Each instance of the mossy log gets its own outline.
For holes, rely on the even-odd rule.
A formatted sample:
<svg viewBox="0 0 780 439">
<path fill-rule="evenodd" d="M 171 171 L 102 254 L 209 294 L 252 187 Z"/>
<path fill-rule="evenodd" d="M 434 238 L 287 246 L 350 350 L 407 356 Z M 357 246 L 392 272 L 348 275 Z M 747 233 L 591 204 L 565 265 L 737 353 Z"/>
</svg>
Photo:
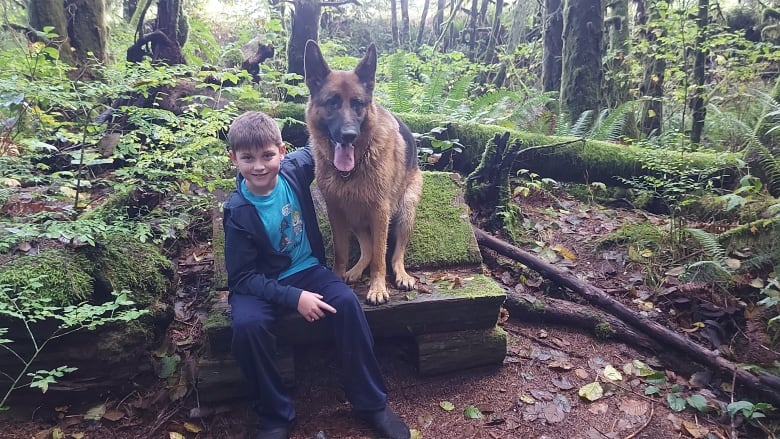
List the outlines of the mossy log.
<svg viewBox="0 0 780 439">
<path fill-rule="evenodd" d="M 149 353 L 159 342 L 172 318 L 172 312 L 165 304 L 166 296 L 172 291 L 175 280 L 175 271 L 170 261 L 154 246 L 141 243 L 132 237 L 119 234 L 94 246 L 54 249 L 13 259 L 0 267 L 0 283 L 14 289 L 33 288 L 40 296 L 52 298 L 54 305 L 65 306 L 82 302 L 103 303 L 112 298 L 111 292 L 127 290 L 129 299 L 133 300 L 139 308 L 148 309 L 150 313 L 136 320 L 109 324 L 92 330 L 81 330 L 57 339 L 55 343 L 48 343 L 36 358 L 30 370 L 48 370 L 65 365 L 78 368 L 75 372 L 65 375 L 49 391 L 77 391 L 123 387 L 131 384 L 131 379 L 141 374 L 154 372 Z M 20 320 L 1 316 L 0 327 L 8 328 L 7 338 L 14 341 L 12 347 L 23 358 L 31 358 L 33 347 L 26 329 Z M 9 383 L 4 379 L 18 374 L 22 367 L 21 361 L 5 350 L 0 352 L 0 369 L 4 376 L 0 383 L 0 390 Z M 59 326 L 59 320 L 47 319 L 35 323 L 31 328 L 39 345 Z M 33 286 L 30 282 L 37 278 L 41 286 Z"/>
<path fill-rule="evenodd" d="M 562 182 L 600 182 L 610 185 L 622 184 L 616 177 L 628 178 L 648 173 L 642 166 L 649 158 L 661 158 L 681 152 L 662 149 L 649 150 L 641 147 L 592 140 L 560 137 L 529 133 L 494 125 L 451 121 L 447 115 L 398 113 L 398 117 L 406 123 L 414 133 L 426 133 L 435 128 L 446 127 L 444 131 L 438 135 L 440 139 L 458 139 L 464 150 L 453 155 L 445 154 L 436 166 L 450 168 L 464 175 L 471 173 L 477 166 L 483 154 L 483 150 L 495 136 L 509 133 L 508 143 L 511 147 L 530 151 L 520 153 L 512 165 L 513 170 L 526 169 L 539 175 Z M 741 153 L 686 152 L 686 165 L 691 169 L 707 169 L 719 167 L 729 170 L 737 167 Z M 303 121 L 304 105 L 286 104 L 265 110 L 277 118 L 299 121 Z M 283 130 L 283 138 L 297 146 L 305 145 L 308 137 L 304 123 L 287 123 Z M 732 176 L 737 174 L 726 172 Z"/>
</svg>

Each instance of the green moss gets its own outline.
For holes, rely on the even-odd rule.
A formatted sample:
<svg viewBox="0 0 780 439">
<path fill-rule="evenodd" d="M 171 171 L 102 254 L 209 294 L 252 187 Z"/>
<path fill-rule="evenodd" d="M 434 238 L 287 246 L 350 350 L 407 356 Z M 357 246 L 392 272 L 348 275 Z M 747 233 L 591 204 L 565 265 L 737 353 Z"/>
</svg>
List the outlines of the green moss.
<svg viewBox="0 0 780 439">
<path fill-rule="evenodd" d="M 0 284 L 8 285 L 15 289 L 22 289 L 28 287 L 31 279 L 38 279 L 43 286 L 37 289 L 38 293 L 52 299 L 56 305 L 74 304 L 92 297 L 93 281 L 91 274 L 93 267 L 89 260 L 82 255 L 66 249 L 47 250 L 37 255 L 28 255 L 20 257 L 0 267 Z"/>
<path fill-rule="evenodd" d="M 453 179 L 451 173 L 437 172 L 424 172 L 424 181 L 422 197 L 419 204 L 411 241 L 408 248 L 406 260 L 408 267 L 443 267 L 455 265 L 477 264 L 481 263 L 481 256 L 475 241 L 472 228 L 469 221 L 467 208 L 462 200 L 462 190 Z"/>
<path fill-rule="evenodd" d="M 615 335 L 615 331 L 608 322 L 601 321 L 595 326 L 594 331 L 596 337 L 600 339 L 610 339 Z"/>
<path fill-rule="evenodd" d="M 95 290 L 97 294 L 103 295 L 111 292 L 125 289 L 130 290 L 132 299 L 141 306 L 147 306 L 153 304 L 163 297 L 171 288 L 175 273 L 171 262 L 153 245 L 142 243 L 130 236 L 121 234 L 113 236 L 107 240 L 99 243 L 94 247 L 85 247 L 84 252 L 94 265 Z"/>
<path fill-rule="evenodd" d="M 667 233 L 659 227 L 648 223 L 640 223 L 636 224 L 624 224 L 619 229 L 603 238 L 599 242 L 599 248 L 607 248 L 612 245 L 624 245 L 626 244 L 633 245 L 637 248 L 651 248 L 656 250 L 662 248 L 664 243 L 667 239 Z"/>
<path fill-rule="evenodd" d="M 450 282 L 442 283 L 440 287 L 434 284 L 435 290 L 443 294 L 452 295 L 465 298 L 471 298 L 495 296 L 505 296 L 505 290 L 491 277 L 479 274 L 478 274 L 461 279 L 461 285 L 453 288 Z"/>
</svg>

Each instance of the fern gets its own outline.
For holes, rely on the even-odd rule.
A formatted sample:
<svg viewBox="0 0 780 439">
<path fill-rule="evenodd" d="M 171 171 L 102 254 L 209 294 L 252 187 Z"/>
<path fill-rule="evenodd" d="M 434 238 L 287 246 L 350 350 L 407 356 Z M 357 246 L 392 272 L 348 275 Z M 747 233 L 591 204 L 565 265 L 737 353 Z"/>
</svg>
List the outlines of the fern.
<svg viewBox="0 0 780 439">
<path fill-rule="evenodd" d="M 387 59 L 390 69 L 390 73 L 386 87 L 388 91 L 387 101 L 382 103 L 392 112 L 410 112 L 413 110 L 412 97 L 409 91 L 409 78 L 406 72 L 405 54 L 399 50 L 387 57 Z"/>
<path fill-rule="evenodd" d="M 752 149 L 758 156 L 758 162 L 765 175 L 765 183 L 769 193 L 775 196 L 780 195 L 780 151 L 773 154 L 766 146 L 761 143 L 757 142 L 750 145 Z"/>
<path fill-rule="evenodd" d="M 563 134 L 576 137 L 585 137 L 589 133 L 589 129 L 593 124 L 593 120 L 594 110 L 587 110 L 582 112 L 578 118 L 573 125 L 568 128 L 568 132 Z"/>
<path fill-rule="evenodd" d="M 635 110 L 637 101 L 632 101 L 623 104 L 617 108 L 612 110 L 602 110 L 599 115 L 589 136 L 588 137 L 595 140 L 603 140 L 613 142 L 618 141 L 623 133 L 624 128 L 629 114 Z"/>
<path fill-rule="evenodd" d="M 698 261 L 687 266 L 685 272 L 680 276 L 681 280 L 694 282 L 719 283 L 730 283 L 733 279 L 734 271 L 727 263 L 726 252 L 716 236 L 703 230 L 692 228 L 686 228 L 685 231 L 697 241 L 704 251 L 705 256 L 710 259 Z"/>
<path fill-rule="evenodd" d="M 442 107 L 446 97 L 446 93 L 445 89 L 449 79 L 449 74 L 447 70 L 439 68 L 434 71 L 434 72 L 423 91 L 423 96 L 419 108 L 422 113 L 437 113 Z"/>
</svg>

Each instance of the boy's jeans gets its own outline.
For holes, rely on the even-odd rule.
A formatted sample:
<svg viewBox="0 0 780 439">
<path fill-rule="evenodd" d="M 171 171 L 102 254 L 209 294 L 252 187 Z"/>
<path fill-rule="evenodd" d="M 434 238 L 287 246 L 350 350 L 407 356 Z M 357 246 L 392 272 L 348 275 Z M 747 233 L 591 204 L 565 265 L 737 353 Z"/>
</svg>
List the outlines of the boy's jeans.
<svg viewBox="0 0 780 439">
<path fill-rule="evenodd" d="M 281 284 L 292 285 L 322 295 L 324 301 L 337 309 L 336 315 L 326 312 L 323 321 L 334 334 L 336 346 L 343 370 L 345 393 L 354 410 L 367 411 L 380 410 L 386 406 L 387 392 L 373 350 L 373 339 L 359 300 L 352 289 L 325 267 L 320 265 L 300 272 L 281 280 Z M 229 298 L 231 309 L 233 335 L 232 350 L 245 379 L 251 400 L 263 427 L 286 426 L 296 417 L 293 402 L 274 363 L 276 338 L 271 331 L 276 318 L 287 310 L 251 295 L 231 294 Z"/>
</svg>

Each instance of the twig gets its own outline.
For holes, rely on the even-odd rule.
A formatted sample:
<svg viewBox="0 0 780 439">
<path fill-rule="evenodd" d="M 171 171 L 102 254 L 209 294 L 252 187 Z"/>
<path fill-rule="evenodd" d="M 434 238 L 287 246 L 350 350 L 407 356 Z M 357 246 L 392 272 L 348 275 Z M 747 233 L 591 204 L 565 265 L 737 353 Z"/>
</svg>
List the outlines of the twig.
<svg viewBox="0 0 780 439">
<path fill-rule="evenodd" d="M 646 396 L 631 389 L 623 386 L 622 385 L 617 383 L 610 380 L 608 380 L 609 383 L 623 390 L 627 391 L 636 395 L 646 400 L 651 403 L 651 407 L 653 406 L 652 405 L 658 402 L 658 401 Z"/>
<path fill-rule="evenodd" d="M 640 432 L 648 426 L 652 419 L 654 414 L 654 405 L 651 405 L 650 409 L 650 413 L 646 422 L 641 426 L 633 433 L 625 437 L 627 438 L 624 439 L 632 439 L 636 437 Z"/>
</svg>

